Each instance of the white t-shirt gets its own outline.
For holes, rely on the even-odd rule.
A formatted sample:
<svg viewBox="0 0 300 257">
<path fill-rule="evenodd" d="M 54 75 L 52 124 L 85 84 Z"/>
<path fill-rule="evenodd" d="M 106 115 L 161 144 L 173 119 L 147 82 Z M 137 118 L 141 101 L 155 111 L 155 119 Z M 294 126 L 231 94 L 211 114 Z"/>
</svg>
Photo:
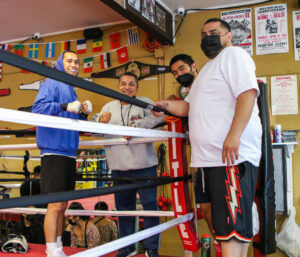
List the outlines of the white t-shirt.
<svg viewBox="0 0 300 257">
<path fill-rule="evenodd" d="M 241 93 L 251 89 L 256 89 L 259 96 L 259 90 L 255 73 L 255 65 L 249 54 L 241 48 L 230 46 L 222 50 L 216 57 L 205 64 L 193 84 L 189 94 L 185 99 L 189 104 L 189 128 L 192 151 L 191 162 L 191 167 L 208 167 L 227 166 L 222 161 L 222 149 L 224 141 L 228 133 L 234 116 L 237 98 Z M 252 115 L 241 137 L 239 152 L 239 157 L 235 164 L 247 161 L 258 167 L 261 155 L 261 146 L 262 128 L 258 112 L 258 107 L 256 102 L 253 110 Z"/>
</svg>

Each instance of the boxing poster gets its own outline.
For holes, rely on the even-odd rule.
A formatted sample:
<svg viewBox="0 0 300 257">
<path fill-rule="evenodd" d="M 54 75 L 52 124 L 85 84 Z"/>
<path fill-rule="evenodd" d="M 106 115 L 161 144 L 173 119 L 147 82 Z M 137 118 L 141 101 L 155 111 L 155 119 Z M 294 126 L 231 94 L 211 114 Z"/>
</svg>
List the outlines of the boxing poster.
<svg viewBox="0 0 300 257">
<path fill-rule="evenodd" d="M 252 15 L 251 8 L 246 8 L 248 9 L 242 9 L 229 11 L 221 12 L 221 19 L 227 21 L 229 24 L 231 28 L 232 36 L 233 34 L 232 42 L 234 46 L 238 46 L 242 48 L 248 52 L 252 57 L 253 53 L 252 31 Z"/>
<path fill-rule="evenodd" d="M 120 75 L 126 72 L 131 72 L 137 75 L 138 79 L 139 80 L 143 79 L 147 77 L 155 75 L 164 73 L 171 72 L 169 66 L 159 65 L 153 65 L 139 62 L 135 61 L 132 61 L 120 66 L 107 70 L 100 72 L 90 74 L 92 78 L 114 78 L 118 79 Z"/>
<path fill-rule="evenodd" d="M 155 0 L 142 0 L 142 16 L 144 17 L 151 22 L 154 23 L 155 19 Z"/>
<path fill-rule="evenodd" d="M 271 103 L 272 115 L 289 115 L 298 114 L 298 104 L 297 81 L 297 75 L 286 75 L 284 76 L 275 76 L 271 77 Z"/>
<path fill-rule="evenodd" d="M 275 5 L 263 6 L 255 8 L 255 19 L 256 41 L 256 54 L 258 55 L 278 53 L 285 53 L 289 51 L 288 40 L 288 35 L 287 12 L 287 4 L 279 4 Z"/>
<path fill-rule="evenodd" d="M 300 60 L 300 11 L 294 11 L 293 14 L 293 26 L 294 48 L 295 60 L 298 61 Z"/>
</svg>

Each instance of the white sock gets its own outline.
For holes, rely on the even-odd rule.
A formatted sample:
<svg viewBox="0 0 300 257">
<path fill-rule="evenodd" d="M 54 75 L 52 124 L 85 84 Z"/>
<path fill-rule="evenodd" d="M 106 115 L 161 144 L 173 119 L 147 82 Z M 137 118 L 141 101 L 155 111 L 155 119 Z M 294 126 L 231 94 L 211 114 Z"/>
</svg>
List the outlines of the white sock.
<svg viewBox="0 0 300 257">
<path fill-rule="evenodd" d="M 62 237 L 61 236 L 57 236 L 57 246 L 58 248 L 62 248 L 63 247 L 62 242 Z"/>
<path fill-rule="evenodd" d="M 51 252 L 55 249 L 57 248 L 57 243 L 56 242 L 54 243 L 46 243 L 47 252 Z"/>
</svg>

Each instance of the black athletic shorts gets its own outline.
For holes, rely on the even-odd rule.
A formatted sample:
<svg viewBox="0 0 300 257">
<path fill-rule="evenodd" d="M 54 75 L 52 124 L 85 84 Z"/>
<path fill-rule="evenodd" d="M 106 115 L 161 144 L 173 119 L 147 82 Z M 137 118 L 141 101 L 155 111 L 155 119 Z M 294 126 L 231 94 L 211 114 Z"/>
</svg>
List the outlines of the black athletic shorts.
<svg viewBox="0 0 300 257">
<path fill-rule="evenodd" d="M 229 167 L 225 166 L 221 167 L 199 168 L 197 174 L 195 190 L 196 203 L 207 203 L 211 202 L 213 227 L 215 231 L 216 240 L 230 240 L 233 236 L 240 241 L 246 242 L 250 242 L 253 236 L 252 215 L 252 207 L 255 194 L 258 168 L 247 162 L 243 162 L 238 165 Z"/>
<path fill-rule="evenodd" d="M 42 194 L 58 192 L 72 190 L 74 190 L 76 181 L 76 159 L 74 158 L 58 155 L 44 155 L 41 159 L 41 192 Z"/>
</svg>

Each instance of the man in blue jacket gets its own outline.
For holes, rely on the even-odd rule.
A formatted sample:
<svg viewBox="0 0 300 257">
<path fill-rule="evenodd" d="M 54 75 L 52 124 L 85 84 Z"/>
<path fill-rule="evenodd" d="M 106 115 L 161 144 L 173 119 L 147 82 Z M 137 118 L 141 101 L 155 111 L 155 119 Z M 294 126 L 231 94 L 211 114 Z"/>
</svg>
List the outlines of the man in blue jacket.
<svg viewBox="0 0 300 257">
<path fill-rule="evenodd" d="M 79 131 L 74 131 L 42 127 L 38 127 L 36 136 L 37 144 L 41 152 L 41 193 L 45 194 L 50 193 L 70 190 L 74 190 L 75 186 L 76 170 L 76 151 L 78 147 L 79 139 Z M 92 104 L 88 101 L 80 103 L 72 86 L 68 84 L 51 79 L 47 79 L 40 87 L 39 91 L 33 106 L 32 111 L 36 113 L 74 119 L 86 119 L 88 114 L 92 111 Z M 61 239 L 64 215 L 68 202 L 49 203 L 48 205 L 44 223 L 45 236 L 47 249 L 47 257 L 58 257 L 67 256 L 63 253 Z M 59 70 L 75 76 L 79 73 L 80 62 L 75 52 L 67 51 L 61 54 L 57 62 L 56 68 Z"/>
</svg>

